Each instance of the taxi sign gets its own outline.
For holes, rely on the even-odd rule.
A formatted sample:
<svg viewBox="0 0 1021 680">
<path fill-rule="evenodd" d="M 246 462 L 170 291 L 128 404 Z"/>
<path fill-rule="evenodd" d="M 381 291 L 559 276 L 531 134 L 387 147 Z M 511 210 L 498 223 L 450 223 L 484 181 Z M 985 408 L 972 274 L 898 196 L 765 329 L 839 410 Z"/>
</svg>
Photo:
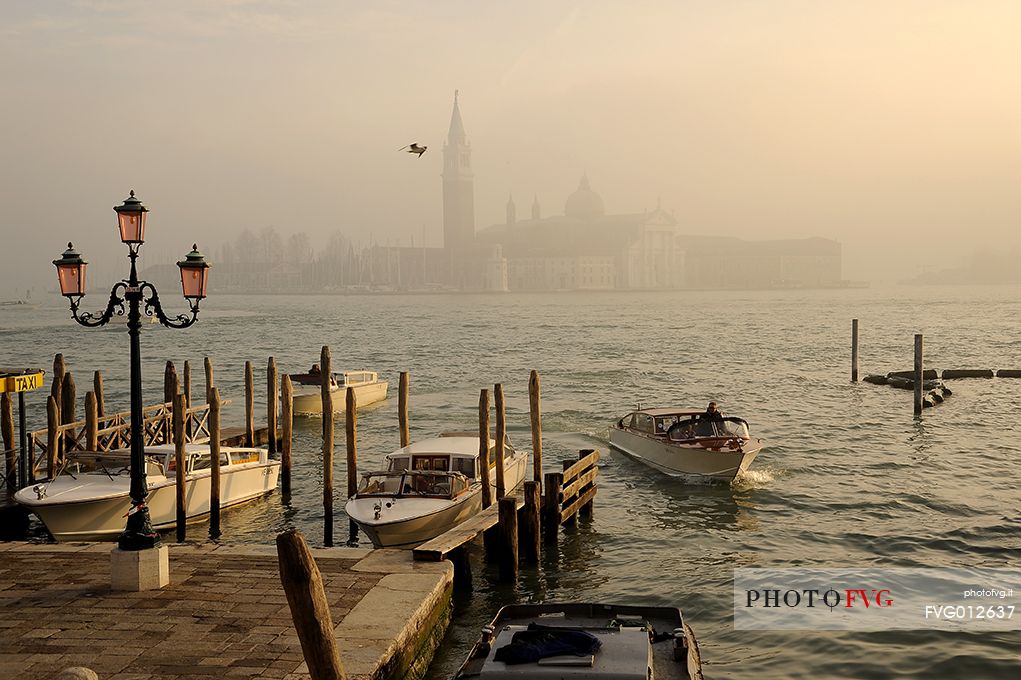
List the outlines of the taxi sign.
<svg viewBox="0 0 1021 680">
<path fill-rule="evenodd" d="M 3 392 L 21 392 L 34 390 L 42 387 L 44 383 L 43 372 L 38 372 L 19 375 L 11 375 L 0 378 L 0 385 Z"/>
</svg>

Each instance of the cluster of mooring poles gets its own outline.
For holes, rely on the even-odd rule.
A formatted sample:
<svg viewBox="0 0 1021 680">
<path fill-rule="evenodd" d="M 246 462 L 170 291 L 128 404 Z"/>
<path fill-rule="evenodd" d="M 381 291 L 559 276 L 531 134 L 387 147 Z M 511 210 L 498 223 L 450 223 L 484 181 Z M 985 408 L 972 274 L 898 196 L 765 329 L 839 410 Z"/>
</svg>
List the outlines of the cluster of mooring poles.
<svg viewBox="0 0 1021 680">
<path fill-rule="evenodd" d="M 884 374 L 869 374 L 862 379 L 870 384 L 885 385 L 913 392 L 913 411 L 916 416 L 922 413 L 923 408 L 928 408 L 940 403 L 953 394 L 943 381 L 952 379 L 973 378 L 1021 378 L 1021 370 L 1013 369 L 948 369 L 941 372 L 934 369 L 923 369 L 923 351 L 924 343 L 923 334 L 914 334 L 914 365 L 912 371 L 895 371 Z M 852 319 L 851 340 L 851 382 L 857 382 L 859 371 L 859 319 Z"/>
</svg>

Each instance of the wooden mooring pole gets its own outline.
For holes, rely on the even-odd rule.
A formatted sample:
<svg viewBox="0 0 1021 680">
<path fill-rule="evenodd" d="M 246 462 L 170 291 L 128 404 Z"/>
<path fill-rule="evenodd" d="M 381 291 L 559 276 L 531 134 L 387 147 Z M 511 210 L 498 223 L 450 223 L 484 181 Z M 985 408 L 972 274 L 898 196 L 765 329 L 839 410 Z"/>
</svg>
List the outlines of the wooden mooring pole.
<svg viewBox="0 0 1021 680">
<path fill-rule="evenodd" d="M 268 449 L 271 454 L 277 452 L 278 376 L 277 368 L 275 358 L 271 356 L 268 360 L 267 365 L 267 432 L 269 440 L 268 445 Z"/>
<path fill-rule="evenodd" d="M 851 358 L 851 382 L 854 383 L 858 382 L 858 371 L 859 367 L 858 358 L 859 356 L 858 351 L 859 323 L 858 319 L 852 319 L 852 335 Z"/>
<path fill-rule="evenodd" d="M 499 561 L 500 580 L 508 582 L 516 581 L 518 574 L 518 538 L 517 499 L 512 496 L 504 496 L 498 499 L 498 520 L 501 542 L 501 553 Z"/>
<path fill-rule="evenodd" d="M 582 517 L 588 519 L 592 519 L 594 512 L 594 497 L 579 508 L 578 513 Z M 578 458 L 580 461 L 596 451 L 593 449 L 583 449 L 579 451 Z M 581 492 L 579 489 L 579 495 Z"/>
<path fill-rule="evenodd" d="M 58 431 L 59 421 L 59 410 L 56 398 L 51 394 L 47 401 L 47 473 L 50 480 L 54 479 L 58 469 L 59 445 Z"/>
<path fill-rule="evenodd" d="M 544 485 L 545 489 L 545 496 L 543 512 L 543 528 L 544 540 L 548 543 L 556 543 L 561 522 L 561 489 L 563 481 L 563 476 L 562 472 L 545 473 Z"/>
<path fill-rule="evenodd" d="M 221 504 L 220 499 L 221 493 L 221 469 L 222 461 L 220 460 L 221 402 L 218 390 L 214 385 L 208 390 L 210 450 L 211 472 L 210 497 L 210 537 L 214 539 L 220 537 Z"/>
<path fill-rule="evenodd" d="M 187 410 L 191 408 L 192 404 L 191 391 L 191 369 L 189 360 L 185 360 L 183 367 L 183 385 L 182 392 L 184 396 L 184 401 L 186 410 L 184 419 L 185 423 L 185 435 L 188 441 L 192 439 L 191 420 L 187 414 Z"/>
<path fill-rule="evenodd" d="M 540 483 L 535 481 L 525 481 L 523 485 L 524 502 L 521 521 L 520 532 L 521 550 L 525 561 L 530 564 L 537 564 L 540 554 Z"/>
<path fill-rule="evenodd" d="M 577 513 L 575 512 L 562 519 L 561 522 L 564 526 L 569 525 L 573 526 L 577 524 Z M 562 463 L 564 472 L 573 465 L 575 461 L 565 460 Z M 563 483 L 563 474 L 561 480 L 561 486 Z"/>
<path fill-rule="evenodd" d="M 76 422 L 77 418 L 76 409 L 76 386 L 75 381 L 71 372 L 67 371 L 64 375 L 61 391 L 62 401 L 60 407 L 61 424 L 70 424 Z M 73 448 L 74 442 L 75 434 L 73 428 L 64 432 L 62 446 L 62 453 L 65 460 L 68 452 Z"/>
<path fill-rule="evenodd" d="M 168 403 L 172 405 L 174 396 L 178 393 L 178 381 L 175 364 L 169 360 L 165 364 L 164 381 L 164 403 Z"/>
<path fill-rule="evenodd" d="M 345 397 L 346 401 L 345 426 L 347 460 L 346 458 L 347 472 L 347 498 L 353 497 L 357 492 L 358 484 L 356 435 L 357 417 L 357 398 L 353 387 L 347 387 Z M 353 520 L 349 520 L 349 543 L 353 544 L 357 541 L 358 531 L 358 526 Z"/>
<path fill-rule="evenodd" d="M 398 409 L 400 436 L 400 447 L 407 447 L 410 443 L 410 433 L 408 407 L 408 403 L 410 383 L 410 377 L 407 371 L 400 372 Z"/>
<path fill-rule="evenodd" d="M 254 415 L 254 371 L 251 361 L 245 361 L 245 368 L 244 384 L 245 394 L 245 444 L 248 448 L 254 446 L 255 438 Z"/>
<path fill-rule="evenodd" d="M 328 346 L 323 346 L 320 360 L 323 439 L 322 457 L 323 461 L 323 496 L 324 518 L 324 546 L 333 547 L 333 466 L 334 444 L 334 424 L 333 401 L 330 378 L 331 372 L 331 353 Z"/>
<path fill-rule="evenodd" d="M 13 493 L 17 488 L 16 470 L 17 456 L 17 445 L 15 441 L 15 437 L 12 402 L 9 393 L 5 392 L 0 395 L 0 429 L 2 433 L 4 448 L 5 478 L 8 491 Z"/>
<path fill-rule="evenodd" d="M 345 672 L 338 652 L 333 624 L 321 574 L 301 533 L 296 529 L 291 529 L 278 535 L 276 540 L 281 581 L 306 663 L 312 680 L 346 680 Z"/>
<path fill-rule="evenodd" d="M 105 414 L 105 400 L 102 370 L 95 370 L 93 380 L 93 391 L 94 391 L 97 404 L 97 415 L 102 418 Z"/>
<path fill-rule="evenodd" d="M 206 389 L 206 394 L 208 395 L 210 391 L 214 386 L 214 378 L 213 365 L 211 360 L 208 356 L 204 358 L 205 385 Z"/>
<path fill-rule="evenodd" d="M 538 484 L 538 491 L 541 497 L 541 490 L 543 469 L 542 460 L 542 439 L 539 374 L 535 369 L 530 372 L 529 387 L 529 407 L 533 456 L 533 480 Z"/>
<path fill-rule="evenodd" d="M 923 403 L 922 397 L 923 391 L 923 334 L 915 334 L 914 339 L 914 410 L 913 408 L 914 415 L 919 415 L 922 413 Z"/>
<path fill-rule="evenodd" d="M 291 490 L 292 443 L 293 427 L 293 388 L 289 374 L 284 374 L 281 381 L 281 400 L 282 404 L 281 415 L 282 438 L 281 459 L 281 481 L 282 493 L 289 495 Z"/>
<path fill-rule="evenodd" d="M 480 391 L 479 410 L 479 450 L 480 478 L 482 485 L 482 509 L 488 508 L 492 503 L 492 492 L 489 471 L 490 467 L 489 458 L 490 423 L 489 418 L 489 395 L 488 390 L 484 389 Z"/>
<path fill-rule="evenodd" d="M 506 494 L 505 482 L 505 451 L 506 429 L 506 417 L 504 397 L 502 384 L 495 384 L 494 388 L 496 423 L 495 457 L 496 461 L 496 496 L 498 500 Z"/>
<path fill-rule="evenodd" d="M 86 426 L 85 449 L 88 451 L 98 451 L 98 412 L 97 399 L 94 392 L 90 391 L 86 393 L 85 404 L 85 420 Z"/>
<path fill-rule="evenodd" d="M 175 453 L 176 499 L 176 534 L 177 542 L 183 542 L 186 538 L 186 522 L 187 516 L 185 475 L 186 471 L 186 460 L 185 451 L 186 441 L 184 424 L 186 407 L 186 402 L 183 394 L 175 394 L 172 401 L 173 409 L 173 433 Z"/>
</svg>

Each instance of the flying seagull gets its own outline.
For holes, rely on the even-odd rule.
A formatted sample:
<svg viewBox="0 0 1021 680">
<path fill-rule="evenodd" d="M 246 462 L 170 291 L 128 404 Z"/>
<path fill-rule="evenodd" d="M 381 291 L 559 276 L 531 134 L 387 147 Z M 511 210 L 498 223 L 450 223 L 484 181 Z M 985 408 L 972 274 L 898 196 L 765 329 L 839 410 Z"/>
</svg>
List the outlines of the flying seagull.
<svg viewBox="0 0 1021 680">
<path fill-rule="evenodd" d="M 421 146 L 416 143 L 413 143 L 398 150 L 398 152 L 406 149 L 408 153 L 417 154 L 419 158 L 426 152 L 427 146 L 423 145 Z"/>
</svg>

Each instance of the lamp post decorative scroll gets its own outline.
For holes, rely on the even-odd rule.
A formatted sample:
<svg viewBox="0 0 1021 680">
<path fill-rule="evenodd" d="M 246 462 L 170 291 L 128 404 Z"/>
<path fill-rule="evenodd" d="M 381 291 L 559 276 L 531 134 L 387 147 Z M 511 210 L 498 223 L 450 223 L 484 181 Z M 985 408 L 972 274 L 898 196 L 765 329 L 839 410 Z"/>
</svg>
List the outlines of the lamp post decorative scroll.
<svg viewBox="0 0 1021 680">
<path fill-rule="evenodd" d="M 114 284 L 106 309 L 96 313 L 78 311 L 81 301 L 85 295 L 86 262 L 70 243 L 60 259 L 54 260 L 62 293 L 69 300 L 72 318 L 82 326 L 99 327 L 107 324 L 114 315 L 123 316 L 126 312 L 130 347 L 130 399 L 131 403 L 130 488 L 131 507 L 128 511 L 125 531 L 119 537 L 118 546 L 124 550 L 139 550 L 158 547 L 160 543 L 159 535 L 152 527 L 146 500 L 147 488 L 142 425 L 142 397 L 140 343 L 141 314 L 155 318 L 163 325 L 172 328 L 187 328 L 196 322 L 201 300 L 206 296 L 209 266 L 195 244 L 186 258 L 178 263 L 181 273 L 183 296 L 189 301 L 190 313 L 170 317 L 164 312 L 155 285 L 138 279 L 136 263 L 143 240 L 147 210 L 132 190 L 121 206 L 115 206 L 122 241 L 129 248 L 130 270 L 129 277 Z"/>
</svg>

